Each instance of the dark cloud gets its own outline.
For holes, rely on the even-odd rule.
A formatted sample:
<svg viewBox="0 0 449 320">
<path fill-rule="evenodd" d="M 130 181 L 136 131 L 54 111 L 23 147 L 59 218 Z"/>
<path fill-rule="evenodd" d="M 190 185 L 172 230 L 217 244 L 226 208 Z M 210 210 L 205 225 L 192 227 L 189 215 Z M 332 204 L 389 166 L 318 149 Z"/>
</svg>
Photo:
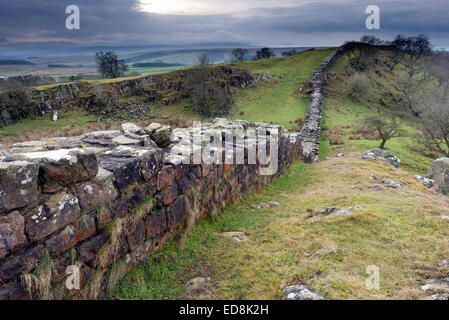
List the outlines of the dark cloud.
<svg viewBox="0 0 449 320">
<path fill-rule="evenodd" d="M 211 42 L 242 42 L 250 44 L 283 45 L 283 44 L 304 46 L 337 45 L 346 40 L 358 39 L 363 33 L 374 33 L 381 37 L 391 38 L 398 33 L 410 34 L 427 33 L 437 45 L 449 47 L 449 18 L 449 0 L 393 0 L 379 0 L 375 1 L 381 10 L 381 30 L 369 32 L 365 28 L 365 8 L 374 1 L 346 0 L 335 1 L 323 0 L 311 2 L 298 1 L 298 6 L 282 7 L 273 7 L 273 2 L 264 7 L 265 0 L 259 0 L 256 7 L 238 13 L 190 15 L 155 14 L 136 10 L 138 2 L 121 0 L 36 0 L 32 1 L 16 0 L 7 2 L 3 0 L 0 13 L 0 41 L 7 38 L 9 42 L 56 42 L 73 43 L 78 45 L 185 44 Z M 65 8 L 71 4 L 77 4 L 81 12 L 81 30 L 66 30 L 65 25 Z"/>
</svg>

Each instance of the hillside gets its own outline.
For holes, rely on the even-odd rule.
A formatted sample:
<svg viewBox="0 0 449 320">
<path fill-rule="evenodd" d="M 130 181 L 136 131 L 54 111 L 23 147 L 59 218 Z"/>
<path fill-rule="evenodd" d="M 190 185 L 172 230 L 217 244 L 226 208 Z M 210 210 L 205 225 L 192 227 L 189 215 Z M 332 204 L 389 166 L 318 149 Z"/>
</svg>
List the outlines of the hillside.
<svg viewBox="0 0 449 320">
<path fill-rule="evenodd" d="M 320 157 L 323 161 L 313 165 L 295 164 L 286 175 L 262 192 L 232 206 L 213 219 L 201 222 L 189 236 L 182 248 L 173 245 L 163 250 L 128 276 L 119 286 L 112 298 L 127 299 L 160 299 L 164 298 L 211 299 L 279 299 L 285 286 L 294 283 L 307 284 L 332 299 L 428 299 L 430 295 L 419 288 L 429 278 L 446 275 L 447 271 L 438 267 L 439 262 L 449 256 L 447 221 L 439 217 L 447 213 L 449 202 L 447 198 L 423 186 L 412 174 L 426 174 L 435 158 L 421 150 L 414 137 L 417 132 L 415 120 L 407 118 L 402 125 L 400 135 L 392 138 L 387 145 L 388 150 L 401 159 L 401 170 L 380 161 L 362 160 L 360 152 L 377 146 L 380 141 L 372 138 L 352 137 L 367 115 L 390 111 L 379 98 L 389 95 L 389 88 L 394 88 L 394 78 L 385 71 L 385 63 L 365 72 L 372 84 L 369 90 L 355 102 L 349 95 L 349 77 L 344 71 L 349 57 L 344 56 L 329 70 L 336 73 L 335 79 L 328 79 Z M 239 92 L 233 116 L 255 121 L 268 120 L 292 127 L 295 119 L 304 117 L 309 96 L 299 92 L 299 85 L 308 81 L 312 69 L 331 51 L 310 51 L 285 59 L 245 63 L 245 67 L 258 72 L 272 73 L 279 77 L 278 82 Z M 367 265 L 379 266 L 381 274 L 381 289 L 372 291 L 365 287 Z M 336 126 L 342 129 L 343 144 L 331 145 L 326 137 Z M 329 207 L 339 209 L 348 209 L 354 214 L 338 216 L 318 216 Z M 403 186 L 396 188 L 380 183 L 385 178 L 400 182 Z M 279 207 L 257 209 L 260 203 L 279 202 Z M 374 54 L 388 63 L 388 53 L 379 51 Z M 388 101 L 388 106 L 395 106 L 394 101 Z M 318 214 L 317 218 L 310 218 L 311 213 Z M 386 73 L 382 78 L 378 76 L 379 72 Z"/>
<path fill-rule="evenodd" d="M 401 168 L 396 168 L 383 161 L 362 159 L 362 153 L 379 145 L 379 138 L 365 131 L 363 120 L 367 115 L 386 114 L 402 107 L 395 95 L 395 77 L 387 70 L 391 57 L 388 52 L 373 47 L 371 53 L 378 63 L 360 72 L 369 84 L 360 97 L 352 95 L 353 73 L 348 72 L 349 55 L 340 58 L 328 72 L 325 91 L 320 156 L 320 162 L 309 165 L 296 160 L 285 173 L 261 191 L 245 198 L 200 221 L 127 274 L 107 298 L 114 299 L 280 299 L 285 286 L 293 284 L 309 285 L 329 299 L 429 299 L 431 294 L 420 289 L 427 279 L 445 276 L 449 271 L 437 265 L 449 257 L 448 234 L 447 213 L 449 209 L 449 198 L 423 186 L 413 175 L 426 175 L 437 155 L 423 150 L 416 139 L 418 119 L 404 116 L 400 129 L 386 145 L 387 150 L 401 160 Z M 223 66 L 242 68 L 265 77 L 253 87 L 231 87 L 234 106 L 227 118 L 279 124 L 294 132 L 301 129 L 310 99 L 310 82 L 314 69 L 336 49 L 306 50 L 290 57 L 227 64 Z M 60 120 L 53 122 L 50 114 L 20 122 L 0 129 L 0 144 L 10 145 L 14 142 L 64 136 L 75 136 L 94 130 L 117 129 L 124 121 L 99 122 L 96 115 L 75 107 L 60 110 Z M 179 93 L 179 99 L 169 104 L 147 100 L 144 95 L 119 98 L 119 103 L 125 106 L 138 105 L 151 111 L 155 117 L 136 121 L 142 128 L 153 121 L 186 128 L 194 120 L 210 121 L 210 117 L 202 116 L 194 110 L 191 99 Z M 370 290 L 364 285 L 367 278 L 366 268 L 373 265 L 380 269 L 380 289 Z M 136 78 L 94 81 L 112 86 Z"/>
<path fill-rule="evenodd" d="M 215 218 L 199 222 L 181 249 L 174 243 L 160 252 L 133 271 L 122 281 L 113 297 L 120 299 L 280 299 L 284 286 L 294 283 L 307 284 L 332 299 L 405 299 L 426 298 L 425 294 L 419 289 L 427 278 L 442 275 L 437 266 L 439 262 L 449 256 L 447 221 L 438 217 L 449 210 L 449 199 L 423 187 L 413 176 L 384 162 L 361 160 L 359 154 L 351 154 L 343 157 L 334 157 L 314 165 L 294 164 L 288 173 L 262 192 L 226 209 Z M 366 275 L 365 270 L 368 265 L 378 265 L 381 273 L 380 290 L 369 291 L 365 286 Z M 345 208 L 358 206 L 351 215 L 321 216 L 310 218 L 311 212 L 319 212 L 330 207 Z M 211 278 L 198 288 L 189 290 L 188 281 L 198 277 Z M 385 177 L 403 183 L 404 187 L 394 189 L 380 183 Z M 280 207 L 255 209 L 259 204 L 274 201 L 279 202 Z M 222 235 L 228 232 L 243 233 L 243 242 Z M 371 175 L 376 177 L 377 181 L 372 180 Z M 372 187 L 381 184 L 379 188 Z"/>
</svg>

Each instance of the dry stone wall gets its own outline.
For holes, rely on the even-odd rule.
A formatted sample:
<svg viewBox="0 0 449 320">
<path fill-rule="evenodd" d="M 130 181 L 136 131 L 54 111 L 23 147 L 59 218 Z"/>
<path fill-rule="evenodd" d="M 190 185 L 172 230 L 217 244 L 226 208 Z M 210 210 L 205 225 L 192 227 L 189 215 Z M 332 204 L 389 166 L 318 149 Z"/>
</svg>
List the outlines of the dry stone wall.
<svg viewBox="0 0 449 320">
<path fill-rule="evenodd" d="M 203 123 L 200 128 L 174 129 L 154 123 L 144 129 L 130 123 L 122 125 L 122 130 L 94 132 L 75 137 L 59 138 L 15 144 L 9 149 L 3 150 L 0 159 L 0 299 L 35 299 L 72 297 L 79 299 L 102 299 L 110 291 L 121 277 L 192 225 L 196 220 L 214 214 L 230 202 L 244 194 L 256 192 L 265 186 L 294 160 L 302 158 L 302 148 L 298 133 L 288 133 L 280 126 L 235 120 L 216 119 L 213 123 Z M 207 142 L 228 134 L 236 135 L 234 141 L 222 141 L 209 150 L 209 154 L 222 158 L 220 163 L 201 162 L 195 165 L 191 158 L 205 150 Z M 276 143 L 278 170 L 270 175 L 261 175 L 260 170 L 265 167 L 260 160 L 261 150 L 271 150 L 272 143 Z M 246 132 L 263 128 L 276 140 L 262 139 L 256 154 L 256 162 L 249 164 L 250 148 L 255 145 Z M 220 151 L 229 147 L 244 151 L 244 164 L 228 163 Z M 72 267 L 79 270 L 79 289 L 66 285 Z M 199 142 L 191 137 L 196 132 L 200 137 Z M 186 155 L 185 149 L 193 150 L 190 156 Z"/>
<path fill-rule="evenodd" d="M 318 161 L 318 156 L 320 145 L 321 123 L 322 106 L 324 95 L 324 91 L 326 76 L 326 72 L 333 63 L 345 54 L 347 50 L 346 46 L 342 46 L 327 57 L 313 72 L 313 77 L 311 81 L 312 89 L 311 97 L 303 128 L 300 132 L 301 138 L 303 140 L 302 144 L 304 161 L 307 163 L 312 163 Z"/>
</svg>

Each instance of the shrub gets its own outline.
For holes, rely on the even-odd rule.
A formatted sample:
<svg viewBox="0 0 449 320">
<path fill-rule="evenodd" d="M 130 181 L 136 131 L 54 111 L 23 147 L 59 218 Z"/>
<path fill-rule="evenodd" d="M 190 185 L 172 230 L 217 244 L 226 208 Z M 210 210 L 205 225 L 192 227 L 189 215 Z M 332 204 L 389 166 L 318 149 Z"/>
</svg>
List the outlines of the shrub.
<svg viewBox="0 0 449 320">
<path fill-rule="evenodd" d="M 188 76 L 186 78 L 186 88 L 189 95 L 192 100 L 194 110 L 203 115 L 208 116 L 221 115 L 229 113 L 232 105 L 232 100 L 226 84 L 222 82 L 213 81 L 209 80 L 209 73 L 208 69 L 203 67 L 203 68 L 192 69 Z"/>
<path fill-rule="evenodd" d="M 349 96 L 354 100 L 359 100 L 364 96 L 365 96 L 371 84 L 371 82 L 369 78 L 363 73 L 357 72 L 353 74 L 349 78 L 348 82 L 348 86 L 350 90 Z"/>
</svg>

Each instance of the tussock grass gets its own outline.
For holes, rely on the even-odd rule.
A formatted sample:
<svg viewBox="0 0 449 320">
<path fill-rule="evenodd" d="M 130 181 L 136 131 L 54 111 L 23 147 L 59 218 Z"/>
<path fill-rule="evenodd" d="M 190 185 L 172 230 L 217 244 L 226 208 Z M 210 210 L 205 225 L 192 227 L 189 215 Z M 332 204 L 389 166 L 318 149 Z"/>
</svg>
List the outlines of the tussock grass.
<svg viewBox="0 0 449 320">
<path fill-rule="evenodd" d="M 33 273 L 26 273 L 21 276 L 22 283 L 24 287 L 32 298 L 34 295 L 37 299 L 46 300 L 51 300 L 53 297 L 51 290 L 52 282 L 55 272 L 55 265 L 50 256 L 48 250 L 45 250 L 44 255 L 40 263 L 37 267 Z"/>
<path fill-rule="evenodd" d="M 223 214 L 211 219 L 199 221 L 181 249 L 175 241 L 131 272 L 119 285 L 113 297 L 139 299 L 184 298 L 231 299 L 280 299 L 283 286 L 291 284 L 308 284 L 333 299 L 418 299 L 425 298 L 419 287 L 426 278 L 431 276 L 435 266 L 449 255 L 449 230 L 446 222 L 438 217 L 449 210 L 449 199 L 423 187 L 413 176 L 384 162 L 363 160 L 355 153 L 344 157 L 327 160 L 311 166 L 295 162 L 289 172 L 261 192 L 225 209 Z M 198 266 L 207 266 L 213 274 L 214 288 L 206 295 L 197 296 L 186 291 L 186 281 L 203 274 L 191 270 L 198 270 Z M 362 207 L 352 216 L 325 216 L 315 219 L 308 219 L 308 209 L 321 210 L 326 207 L 344 207 L 354 205 Z M 389 178 L 403 183 L 406 187 L 399 189 L 370 190 L 364 187 L 377 182 L 371 179 L 369 175 L 375 175 L 378 179 Z M 380 269 L 380 290 L 368 290 L 365 285 L 367 265 L 377 265 Z M 244 231 L 251 240 L 238 243 L 215 234 L 228 231 Z M 269 201 L 274 200 L 281 203 L 281 207 L 251 211 L 251 204 Z"/>
</svg>

